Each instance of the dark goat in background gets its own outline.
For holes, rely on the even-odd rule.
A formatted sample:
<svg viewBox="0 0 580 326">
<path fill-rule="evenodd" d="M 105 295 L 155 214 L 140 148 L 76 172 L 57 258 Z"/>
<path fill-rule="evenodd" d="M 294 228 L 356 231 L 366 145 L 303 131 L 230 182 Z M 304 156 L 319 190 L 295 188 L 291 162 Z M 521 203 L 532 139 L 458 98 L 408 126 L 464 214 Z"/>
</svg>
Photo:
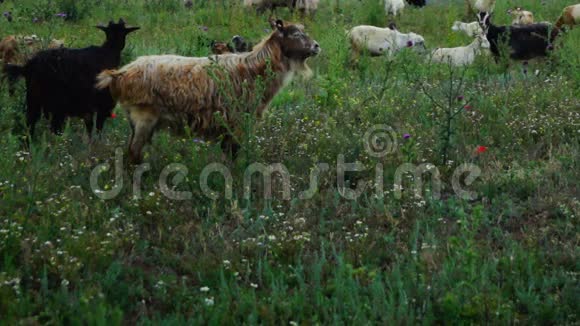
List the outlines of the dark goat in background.
<svg viewBox="0 0 580 326">
<path fill-rule="evenodd" d="M 231 40 L 231 44 L 226 42 L 212 41 L 210 46 L 212 53 L 217 55 L 229 53 L 239 53 L 252 52 L 253 44 L 247 41 L 243 37 L 239 35 L 235 35 Z"/>
<path fill-rule="evenodd" d="M 121 53 L 124 47 L 127 34 L 136 31 L 140 27 L 127 27 L 122 19 L 117 23 L 109 22 L 108 26 L 100 25 L 96 27 L 106 33 L 106 40 L 102 46 L 92 46 L 80 49 L 71 49 L 65 48 L 40 51 L 22 66 L 10 64 L 4 65 L 4 70 L 9 80 L 14 81 L 21 77 L 26 79 L 27 120 L 31 135 L 34 133 L 34 127 L 36 123 L 43 114 L 51 119 L 51 130 L 56 133 L 61 132 L 65 119 L 74 116 L 83 118 L 89 133 L 93 131 L 93 117 L 96 112 L 97 131 L 102 130 L 105 121 L 111 114 L 115 104 L 108 90 L 98 90 L 94 87 L 97 74 L 104 70 L 119 67 L 121 59 Z"/>
<path fill-rule="evenodd" d="M 422 7 L 426 5 L 426 0 L 407 0 L 407 4 L 408 3 L 413 6 L 420 7 Z"/>
<path fill-rule="evenodd" d="M 486 31 L 486 35 L 491 46 L 490 50 L 497 59 L 501 54 L 501 48 L 503 43 L 508 51 L 509 58 L 517 60 L 528 60 L 537 57 L 547 56 L 552 47 L 550 40 L 550 33 L 551 25 L 547 24 L 534 24 L 519 26 L 499 26 L 493 25 L 490 21 L 490 15 L 486 13 L 482 19 L 483 30 Z"/>
<path fill-rule="evenodd" d="M 247 41 L 243 37 L 239 35 L 235 35 L 232 39 L 232 44 L 233 42 L 235 52 L 238 53 L 248 52 L 252 51 L 253 45 L 253 44 Z"/>
</svg>

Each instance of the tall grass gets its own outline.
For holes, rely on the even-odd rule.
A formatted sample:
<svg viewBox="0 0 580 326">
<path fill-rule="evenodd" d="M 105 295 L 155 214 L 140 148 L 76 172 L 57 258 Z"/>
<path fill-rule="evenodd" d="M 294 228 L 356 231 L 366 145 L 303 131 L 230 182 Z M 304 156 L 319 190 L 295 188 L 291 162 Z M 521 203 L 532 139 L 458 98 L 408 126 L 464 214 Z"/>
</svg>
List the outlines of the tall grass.
<svg viewBox="0 0 580 326">
<path fill-rule="evenodd" d="M 119 108 L 99 138 L 90 141 L 80 120 L 70 120 L 63 135 L 50 135 L 46 121 L 38 125 L 38 138 L 26 147 L 25 109 L 23 84 L 12 99 L 0 83 L 0 318 L 2 324 L 31 323 L 54 324 L 244 324 L 480 324 L 573 324 L 578 322 L 578 182 L 580 102 L 578 98 L 580 34 L 576 28 L 564 36 L 556 53 L 549 59 L 523 64 L 496 65 L 491 57 L 480 57 L 473 66 L 452 72 L 462 78 L 462 87 L 449 94 L 450 67 L 427 64 L 424 58 L 407 50 L 394 58 L 362 58 L 355 69 L 349 65 L 349 50 L 344 31 L 358 24 L 385 25 L 391 19 L 383 16 L 380 1 L 326 1 L 313 19 L 306 18 L 307 31 L 322 45 L 323 53 L 309 62 L 316 75 L 311 81 L 296 80 L 277 96 L 260 122 L 247 115 L 239 116 L 245 127 L 244 150 L 237 161 L 224 160 L 218 143 L 196 141 L 198 135 L 178 136 L 158 132 L 145 158 L 152 168 L 143 174 L 140 198 L 134 198 L 134 167 L 123 168 L 124 189 L 114 200 L 99 200 L 90 188 L 89 175 L 97 164 L 113 161 L 115 148 L 125 148 L 129 132 L 127 117 Z M 121 17 L 143 29 L 129 36 L 124 61 L 150 54 L 208 55 L 211 39 L 226 40 L 237 33 L 255 41 L 267 35 L 267 14 L 261 17 L 231 1 L 195 1 L 192 10 L 183 9 L 181 1 L 72 1 L 81 14 L 69 22 L 53 16 L 61 10 L 54 2 L 40 9 L 36 0 L 4 1 L 0 9 L 13 12 L 14 22 L 1 21 L 2 34 L 34 34 L 64 39 L 75 48 L 103 42 L 104 35 L 91 26 Z M 471 40 L 450 30 L 451 23 L 463 15 L 461 3 L 435 1 L 422 9 L 408 8 L 396 21 L 400 30 L 423 34 L 429 47 L 465 45 Z M 254 185 L 250 202 L 243 199 L 244 171 L 253 162 L 285 164 L 291 174 L 292 198 L 284 201 L 276 180 L 272 199 L 262 198 L 260 184 Z M 393 185 L 397 168 L 404 163 L 432 163 L 439 169 L 443 186 L 441 198 L 413 196 L 409 174 L 404 177 L 402 197 L 396 197 Z M 226 164 L 233 173 L 233 198 L 212 200 L 202 193 L 199 177 L 206 165 L 217 162 Z M 183 163 L 189 172 L 176 189 L 192 191 L 192 200 L 169 200 L 160 192 L 159 175 L 169 163 Z M 393 127 L 398 149 L 381 158 L 369 155 L 364 145 L 365 132 L 377 124 Z M 454 194 L 451 183 L 455 169 L 466 162 L 479 166 L 482 173 L 468 188 L 478 195 L 470 201 Z M 348 186 L 367 185 L 357 201 L 343 198 L 337 184 L 336 164 L 341 154 L 347 163 L 358 161 L 365 170 L 345 174 Z M 542 20 L 554 21 L 569 0 L 554 0 L 543 5 L 531 0 L 517 2 Z M 322 161 L 332 168 L 320 174 L 318 192 L 309 200 L 299 199 L 299 192 L 308 188 L 312 170 Z M 503 12 L 515 3 L 498 2 L 494 21 L 499 24 L 510 21 Z M 222 193 L 226 183 L 218 174 L 209 177 L 209 188 Z M 115 180 L 113 168 L 101 176 L 99 186 L 110 190 Z M 382 164 L 383 194 L 375 192 L 375 167 Z M 447 160 L 441 160 L 442 130 L 446 132 Z M 301 19 L 283 8 L 277 14 L 289 20 Z M 438 109 L 432 100 L 447 104 L 459 113 Z M 43 9 L 43 21 L 31 22 Z"/>
</svg>

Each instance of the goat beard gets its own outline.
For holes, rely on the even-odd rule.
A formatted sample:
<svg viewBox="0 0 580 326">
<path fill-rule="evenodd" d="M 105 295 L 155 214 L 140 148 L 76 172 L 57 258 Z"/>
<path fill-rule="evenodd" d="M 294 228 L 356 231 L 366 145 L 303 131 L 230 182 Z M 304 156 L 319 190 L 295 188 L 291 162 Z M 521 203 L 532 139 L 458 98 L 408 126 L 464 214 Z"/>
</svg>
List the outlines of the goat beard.
<svg viewBox="0 0 580 326">
<path fill-rule="evenodd" d="M 307 65 L 306 60 L 294 60 L 290 61 L 290 71 L 291 71 L 295 72 L 298 76 L 304 80 L 308 80 L 312 78 L 313 77 L 313 73 L 309 66 Z"/>
</svg>

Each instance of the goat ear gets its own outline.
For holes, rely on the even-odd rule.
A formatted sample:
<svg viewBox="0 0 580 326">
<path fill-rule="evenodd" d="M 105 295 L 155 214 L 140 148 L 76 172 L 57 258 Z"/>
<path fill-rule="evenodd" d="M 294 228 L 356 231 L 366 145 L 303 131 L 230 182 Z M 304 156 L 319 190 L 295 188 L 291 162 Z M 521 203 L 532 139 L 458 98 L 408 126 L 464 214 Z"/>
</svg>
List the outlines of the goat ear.
<svg viewBox="0 0 580 326">
<path fill-rule="evenodd" d="M 94 26 L 98 29 L 103 30 L 101 31 L 106 31 L 107 29 L 106 25 L 105 27 L 102 23 L 100 24 L 99 24 L 96 26 Z"/>
<path fill-rule="evenodd" d="M 140 27 L 126 27 L 125 30 L 127 34 L 131 33 L 140 29 Z"/>
<path fill-rule="evenodd" d="M 480 22 L 480 25 L 482 28 L 484 35 L 487 35 L 487 33 L 489 30 L 491 23 L 490 18 L 491 20 L 491 15 L 488 13 L 486 13 L 486 14 L 483 18 L 482 22 Z"/>
<path fill-rule="evenodd" d="M 282 33 L 284 33 L 284 24 L 282 20 L 278 19 L 274 20 L 275 19 L 270 19 L 270 21 L 269 21 L 273 31 L 278 31 Z"/>
<path fill-rule="evenodd" d="M 284 30 L 284 24 L 282 20 L 278 19 L 275 21 L 276 27 L 278 30 L 283 32 Z"/>
</svg>

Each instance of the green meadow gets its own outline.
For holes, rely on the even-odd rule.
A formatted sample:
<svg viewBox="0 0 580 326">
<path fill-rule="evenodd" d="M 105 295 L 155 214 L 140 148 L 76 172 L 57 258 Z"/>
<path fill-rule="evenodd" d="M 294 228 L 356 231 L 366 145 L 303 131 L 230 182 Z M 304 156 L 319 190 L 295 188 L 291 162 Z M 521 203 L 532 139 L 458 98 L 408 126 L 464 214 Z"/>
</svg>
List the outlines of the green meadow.
<svg viewBox="0 0 580 326">
<path fill-rule="evenodd" d="M 259 121 L 251 112 L 238 117 L 243 131 L 242 148 L 236 159 L 223 155 L 219 144 L 187 132 L 181 136 L 159 131 L 145 151 L 146 168 L 137 187 L 133 185 L 139 168 L 128 164 L 126 152 L 130 128 L 125 112 L 118 106 L 101 135 L 88 135 L 81 120 L 69 119 L 63 135 L 51 134 L 46 119 L 37 125 L 34 139 L 29 140 L 25 119 L 25 85 L 20 81 L 15 96 L 9 96 L 5 82 L 0 82 L 0 325 L 243 324 L 292 325 L 522 324 L 575 324 L 579 323 L 580 105 L 580 27 L 565 33 L 556 41 L 556 49 L 549 57 L 525 63 L 482 56 L 466 69 L 431 63 L 422 55 L 407 48 L 391 58 L 363 56 L 353 62 L 346 30 L 361 24 L 385 26 L 393 19 L 401 32 L 421 33 L 428 49 L 468 45 L 472 39 L 450 29 L 455 20 L 466 21 L 463 1 L 431 1 L 422 9 L 407 7 L 400 17 L 387 17 L 379 0 L 323 0 L 313 18 L 278 8 L 275 17 L 303 22 L 309 35 L 321 44 L 322 53 L 307 62 L 315 74 L 309 79 L 297 78 L 278 94 Z M 268 13 L 261 15 L 233 0 L 193 0 L 193 8 L 185 8 L 181 0 L 7 0 L 0 4 L 0 12 L 10 11 L 11 22 L 0 16 L 0 36 L 35 34 L 44 39 L 64 39 L 67 47 L 79 48 L 104 42 L 104 34 L 93 26 L 120 18 L 142 29 L 128 36 L 122 64 L 150 54 L 209 55 L 211 40 L 227 41 L 237 34 L 255 42 L 269 35 Z M 492 21 L 499 26 L 512 22 L 505 10 L 519 5 L 533 12 L 537 21 L 555 22 L 564 7 L 575 3 L 571 0 L 499 0 Z M 247 172 L 258 163 L 271 167 L 284 166 L 286 178 L 274 172 L 269 195 L 267 179 Z M 182 171 L 160 181 L 169 164 L 180 164 Z M 207 169 L 217 165 L 227 168 L 231 180 Z M 190 193 L 184 200 L 171 199 L 168 190 Z M 99 198 L 116 188 L 119 193 L 109 199 Z M 99 174 L 93 185 L 90 176 Z"/>
</svg>

